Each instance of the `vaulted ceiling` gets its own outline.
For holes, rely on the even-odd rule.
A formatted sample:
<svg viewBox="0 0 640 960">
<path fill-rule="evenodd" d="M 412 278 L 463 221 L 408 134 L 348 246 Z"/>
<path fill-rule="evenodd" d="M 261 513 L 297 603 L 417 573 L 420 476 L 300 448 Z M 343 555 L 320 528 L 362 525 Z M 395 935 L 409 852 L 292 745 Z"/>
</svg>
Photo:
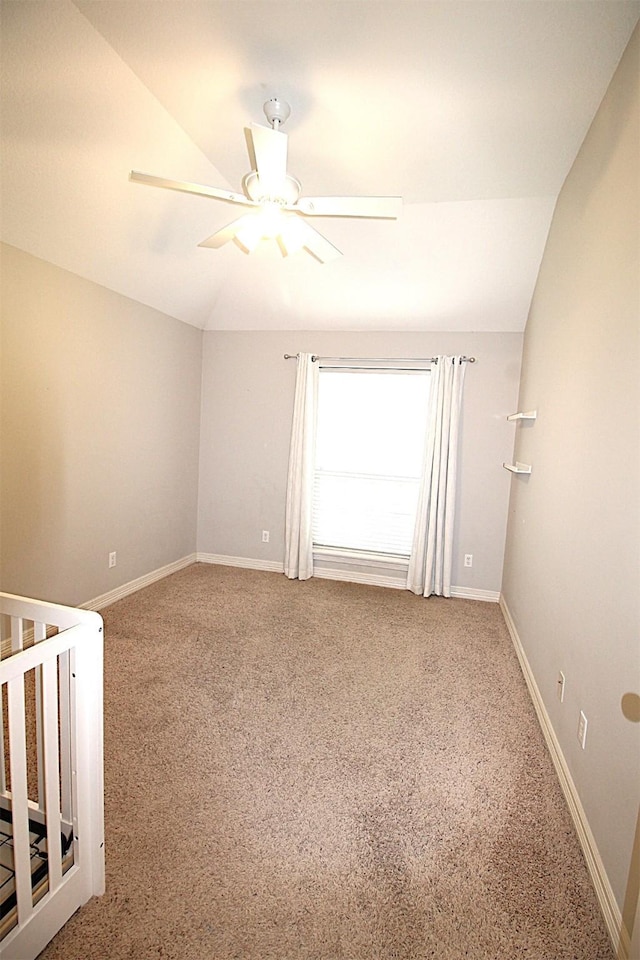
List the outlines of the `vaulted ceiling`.
<svg viewBox="0 0 640 960">
<path fill-rule="evenodd" d="M 555 201 L 640 14 L 639 2 L 546 0 L 381 0 L 220 0 L 2 0 L 2 239 L 32 254 L 203 329 L 346 329 L 520 331 L 524 328 Z M 274 241 L 265 241 L 249 256 L 231 242 L 219 250 L 198 247 L 199 242 L 239 215 L 230 203 L 130 183 L 129 170 L 238 190 L 250 166 L 245 129 L 251 122 L 266 123 L 262 103 L 274 95 L 290 103 L 288 170 L 301 181 L 305 195 L 401 195 L 405 201 L 398 221 L 314 218 L 314 224 L 345 256 L 322 265 L 304 251 L 284 258 Z"/>
</svg>

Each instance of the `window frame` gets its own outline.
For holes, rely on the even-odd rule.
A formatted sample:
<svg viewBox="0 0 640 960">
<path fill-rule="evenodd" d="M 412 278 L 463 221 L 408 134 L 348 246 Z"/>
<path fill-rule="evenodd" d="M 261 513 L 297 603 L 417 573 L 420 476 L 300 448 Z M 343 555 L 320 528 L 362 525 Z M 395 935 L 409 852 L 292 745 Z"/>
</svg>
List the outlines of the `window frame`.
<svg viewBox="0 0 640 960">
<path fill-rule="evenodd" d="M 432 360 L 392 359 L 370 361 L 348 359 L 342 360 L 332 359 L 324 363 L 318 357 L 319 371 L 319 378 L 323 371 L 357 373 L 388 373 L 392 375 L 407 374 L 425 375 L 429 377 L 429 384 L 427 394 L 427 404 L 424 414 L 424 438 L 426 433 L 431 386 Z M 364 548 L 351 547 L 323 544 L 313 539 L 313 553 L 314 559 L 330 562 L 339 562 L 347 566 L 392 568 L 399 572 L 408 568 L 410 551 L 406 554 L 371 550 Z M 412 476 L 405 479 L 415 481 L 416 477 Z M 314 468 L 314 488 L 317 470 Z M 371 479 L 375 479 L 375 475 L 371 474 Z"/>
</svg>

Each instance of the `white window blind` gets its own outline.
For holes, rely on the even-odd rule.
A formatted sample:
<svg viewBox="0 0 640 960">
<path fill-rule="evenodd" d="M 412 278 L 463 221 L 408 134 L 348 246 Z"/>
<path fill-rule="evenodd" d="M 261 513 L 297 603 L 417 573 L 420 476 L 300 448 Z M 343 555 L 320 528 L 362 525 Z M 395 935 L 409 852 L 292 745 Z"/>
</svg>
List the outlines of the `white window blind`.
<svg viewBox="0 0 640 960">
<path fill-rule="evenodd" d="M 313 511 L 313 544 L 353 550 L 408 556 L 411 550 L 420 478 L 423 464 L 430 379 L 429 370 L 321 370 L 319 377 L 318 416 Z"/>
</svg>

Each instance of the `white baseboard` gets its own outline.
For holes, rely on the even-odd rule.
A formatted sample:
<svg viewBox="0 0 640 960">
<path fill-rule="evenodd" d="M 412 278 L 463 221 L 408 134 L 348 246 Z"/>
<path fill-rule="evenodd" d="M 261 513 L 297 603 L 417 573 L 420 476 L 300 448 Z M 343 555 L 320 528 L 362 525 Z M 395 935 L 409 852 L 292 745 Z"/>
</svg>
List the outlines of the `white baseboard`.
<svg viewBox="0 0 640 960">
<path fill-rule="evenodd" d="M 196 562 L 196 554 L 194 553 L 173 562 L 118 587 L 113 590 L 80 605 L 80 609 L 97 611 L 135 592 Z"/>
<path fill-rule="evenodd" d="M 396 589 L 406 589 L 406 579 L 401 576 L 387 576 L 379 573 L 360 571 L 349 569 L 350 564 L 367 566 L 367 562 L 357 558 L 352 561 L 347 561 L 344 566 L 322 566 L 323 561 L 329 563 L 328 557 L 322 557 L 314 566 L 314 577 L 319 578 Z M 280 562 L 205 553 L 196 553 L 197 562 L 225 565 L 244 568 L 283 573 L 285 568 Z M 500 592 L 464 587 L 451 586 L 451 597 L 493 602 L 499 602 Z M 373 567 L 377 564 L 369 563 Z"/>
<path fill-rule="evenodd" d="M 499 601 L 533 704 L 579 839 L 595 891 L 618 960 L 628 960 L 629 937 L 622 923 L 622 916 L 575 785 L 559 742 L 557 738 L 504 596 L 500 595 Z"/>
<path fill-rule="evenodd" d="M 402 578 L 358 572 L 334 568 L 328 569 L 315 566 L 314 571 L 315 577 L 397 589 L 406 590 L 406 578 Z M 451 586 L 451 598 L 468 599 L 498 603 L 500 594 L 496 591 L 489 591 L 472 588 Z"/>
<path fill-rule="evenodd" d="M 272 561 L 205 553 L 197 553 L 195 559 L 199 562 L 231 566 L 243 568 L 267 571 L 283 573 L 284 569 L 283 563 Z"/>
<path fill-rule="evenodd" d="M 498 603 L 500 599 L 500 595 L 499 591 L 492 591 L 466 587 L 451 586 L 451 597 Z"/>
</svg>

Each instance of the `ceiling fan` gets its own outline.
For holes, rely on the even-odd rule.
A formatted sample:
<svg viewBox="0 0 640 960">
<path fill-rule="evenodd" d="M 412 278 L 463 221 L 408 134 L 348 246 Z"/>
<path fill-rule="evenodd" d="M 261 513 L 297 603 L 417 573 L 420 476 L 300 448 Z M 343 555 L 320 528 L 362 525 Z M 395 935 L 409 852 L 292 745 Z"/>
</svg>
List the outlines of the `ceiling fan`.
<svg viewBox="0 0 640 960">
<path fill-rule="evenodd" d="M 334 196 L 301 197 L 301 183 L 287 172 L 287 136 L 279 129 L 290 115 L 290 107 L 286 102 L 273 98 L 264 103 L 264 111 L 271 127 L 251 123 L 251 136 L 256 169 L 249 172 L 242 180 L 243 194 L 193 183 L 167 179 L 131 170 L 129 178 L 133 181 L 222 200 L 252 209 L 198 244 L 203 247 L 218 248 L 233 239 L 247 252 L 251 252 L 263 238 L 276 239 L 283 255 L 290 255 L 303 248 L 321 262 L 327 262 L 341 256 L 341 252 L 328 240 L 307 222 L 306 218 L 317 216 L 394 219 L 400 216 L 402 197 L 338 197 Z"/>
</svg>

